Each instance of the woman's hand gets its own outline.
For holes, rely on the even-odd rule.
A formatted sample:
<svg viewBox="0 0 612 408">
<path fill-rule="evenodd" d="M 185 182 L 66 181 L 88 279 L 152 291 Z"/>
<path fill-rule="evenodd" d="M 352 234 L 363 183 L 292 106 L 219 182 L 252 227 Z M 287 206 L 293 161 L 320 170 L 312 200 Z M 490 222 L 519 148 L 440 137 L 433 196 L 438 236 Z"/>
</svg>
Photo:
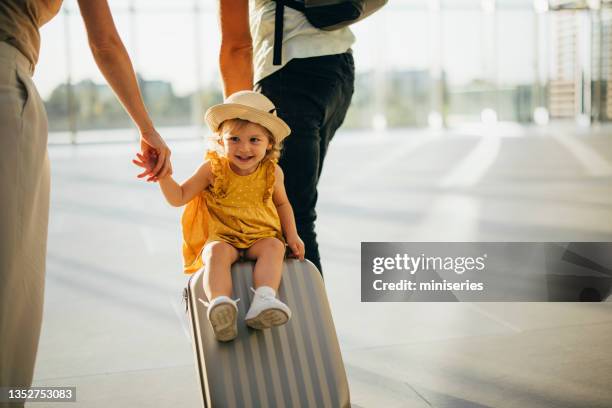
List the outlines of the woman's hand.
<svg viewBox="0 0 612 408">
<path fill-rule="evenodd" d="M 167 145 L 155 129 L 144 132 L 141 132 L 141 153 L 138 157 L 139 161 L 133 160 L 134 163 L 146 169 L 136 177 L 140 178 L 147 177 L 147 181 L 151 181 L 155 182 L 159 179 L 172 174 L 172 168 L 170 160 L 171 152 Z"/>
<path fill-rule="evenodd" d="M 305 246 L 303 242 L 300 237 L 296 234 L 285 237 L 287 240 L 287 245 L 292 252 L 292 256 L 302 261 L 304 260 L 305 250 Z"/>
</svg>

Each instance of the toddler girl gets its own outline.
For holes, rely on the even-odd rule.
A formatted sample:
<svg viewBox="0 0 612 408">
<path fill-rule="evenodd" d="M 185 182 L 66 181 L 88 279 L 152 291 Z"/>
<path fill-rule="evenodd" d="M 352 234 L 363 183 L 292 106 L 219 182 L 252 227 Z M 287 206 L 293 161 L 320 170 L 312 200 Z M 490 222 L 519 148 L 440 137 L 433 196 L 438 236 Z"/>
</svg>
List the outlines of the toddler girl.
<svg viewBox="0 0 612 408">
<path fill-rule="evenodd" d="M 256 260 L 253 276 L 255 295 L 245 318 L 247 325 L 258 330 L 287 323 L 291 316 L 290 308 L 274 296 L 280 283 L 286 244 L 295 256 L 303 261 L 304 245 L 297 233 L 293 211 L 285 192 L 282 169 L 276 164 L 282 140 L 290 134 L 290 128 L 277 116 L 273 103 L 262 94 L 242 90 L 228 97 L 224 103 L 211 107 L 206 113 L 207 124 L 217 137 L 214 150 L 208 152 L 204 162 L 189 179 L 180 185 L 170 176 L 160 178 L 158 182 L 167 201 L 175 207 L 187 204 L 182 220 L 184 242 L 183 251 L 186 273 L 192 273 L 204 267 L 204 288 L 209 302 L 207 315 L 218 341 L 230 341 L 237 336 L 237 303 L 229 297 L 232 291 L 231 264 L 240 259 Z M 142 167 L 151 166 L 140 154 L 134 163 Z"/>
</svg>

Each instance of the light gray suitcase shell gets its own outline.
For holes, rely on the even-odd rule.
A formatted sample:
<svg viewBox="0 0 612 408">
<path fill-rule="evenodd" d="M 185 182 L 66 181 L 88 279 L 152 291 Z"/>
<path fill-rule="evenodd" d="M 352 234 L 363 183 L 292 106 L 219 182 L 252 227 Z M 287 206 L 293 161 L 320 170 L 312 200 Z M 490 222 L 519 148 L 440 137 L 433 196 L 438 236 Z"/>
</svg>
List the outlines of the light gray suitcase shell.
<svg viewBox="0 0 612 408">
<path fill-rule="evenodd" d="M 203 290 L 203 274 L 200 270 L 190 278 L 185 292 L 190 319 L 196 362 L 202 389 L 203 404 L 204 408 L 237 407 L 279 407 L 338 408 L 350 407 L 349 388 L 338 342 L 322 278 L 315 266 L 308 261 L 286 260 L 283 269 L 283 276 L 277 296 L 292 309 L 292 319 L 285 325 L 261 331 L 249 329 L 243 321 L 254 294 L 248 289 L 252 286 L 252 271 L 254 263 L 248 262 L 237 263 L 232 267 L 233 297 L 242 299 L 238 303 L 238 337 L 231 342 L 223 343 L 216 341 L 206 315 L 207 308 L 202 302 L 207 300 Z"/>
</svg>

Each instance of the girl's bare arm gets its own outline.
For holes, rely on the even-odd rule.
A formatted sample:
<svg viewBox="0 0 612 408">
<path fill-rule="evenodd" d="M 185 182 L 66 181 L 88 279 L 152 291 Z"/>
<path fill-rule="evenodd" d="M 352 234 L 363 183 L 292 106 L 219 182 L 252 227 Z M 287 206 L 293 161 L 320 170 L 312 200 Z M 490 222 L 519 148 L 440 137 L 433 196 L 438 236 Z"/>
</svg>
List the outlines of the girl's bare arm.
<svg viewBox="0 0 612 408">
<path fill-rule="evenodd" d="M 185 205 L 211 184 L 213 176 L 210 162 L 205 162 L 200 166 L 192 176 L 180 185 L 169 175 L 158 180 L 162 192 L 168 203 L 173 206 L 178 207 Z"/>
<path fill-rule="evenodd" d="M 305 249 L 303 241 L 300 238 L 297 232 L 295 217 L 284 186 L 284 175 L 281 168 L 277 165 L 275 167 L 275 181 L 273 197 L 273 201 L 275 205 L 281 222 L 281 226 L 289 247 L 292 251 L 294 256 L 302 260 L 304 259 Z"/>
</svg>

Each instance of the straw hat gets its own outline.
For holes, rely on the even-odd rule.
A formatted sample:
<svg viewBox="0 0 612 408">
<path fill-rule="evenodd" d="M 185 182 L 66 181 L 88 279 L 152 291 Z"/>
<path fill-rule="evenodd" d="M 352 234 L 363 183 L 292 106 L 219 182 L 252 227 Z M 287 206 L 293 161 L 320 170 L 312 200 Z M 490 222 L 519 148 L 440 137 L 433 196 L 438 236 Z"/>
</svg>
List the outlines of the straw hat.
<svg viewBox="0 0 612 408">
<path fill-rule="evenodd" d="M 288 125 L 281 119 L 277 115 L 275 106 L 267 97 L 262 94 L 251 91 L 240 91 L 231 95 L 225 99 L 224 103 L 212 106 L 206 111 L 205 118 L 207 124 L 211 131 L 216 132 L 219 130 L 219 126 L 226 120 L 233 119 L 243 119 L 260 125 L 266 128 L 274 135 L 275 139 L 279 142 L 289 135 L 291 131 Z"/>
</svg>

